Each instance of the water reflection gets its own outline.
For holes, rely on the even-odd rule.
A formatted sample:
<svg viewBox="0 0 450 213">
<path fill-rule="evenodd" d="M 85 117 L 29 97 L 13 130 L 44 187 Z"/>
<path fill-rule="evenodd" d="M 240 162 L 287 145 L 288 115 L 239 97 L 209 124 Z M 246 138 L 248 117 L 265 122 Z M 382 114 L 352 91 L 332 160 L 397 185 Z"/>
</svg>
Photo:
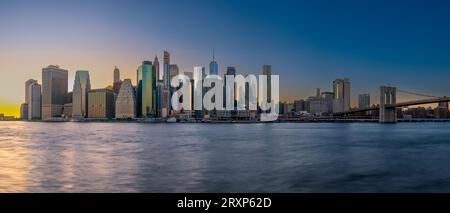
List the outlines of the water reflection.
<svg viewBox="0 0 450 213">
<path fill-rule="evenodd" d="M 195 124 L 81 123 L 50 123 L 0 122 L 0 192 L 446 192 L 450 191 L 450 170 L 446 164 L 450 159 L 450 124 L 437 123 L 384 125 L 374 124 L 222 124 L 213 125 Z"/>
</svg>

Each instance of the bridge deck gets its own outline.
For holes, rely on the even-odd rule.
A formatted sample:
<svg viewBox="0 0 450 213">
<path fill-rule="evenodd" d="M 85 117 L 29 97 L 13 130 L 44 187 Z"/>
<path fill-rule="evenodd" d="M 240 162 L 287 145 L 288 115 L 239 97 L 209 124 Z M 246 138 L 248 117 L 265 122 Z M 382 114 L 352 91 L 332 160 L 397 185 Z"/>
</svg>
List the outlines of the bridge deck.
<svg viewBox="0 0 450 213">
<path fill-rule="evenodd" d="M 450 98 L 448 97 L 438 97 L 436 98 L 424 99 L 420 100 L 410 101 L 398 103 L 394 105 L 386 105 L 386 108 L 393 108 L 404 107 L 409 106 L 426 104 L 435 103 L 446 102 L 450 102 Z M 338 116 L 340 116 L 348 114 L 352 114 L 361 112 L 365 112 L 370 111 L 379 110 L 379 106 L 374 106 L 376 107 L 373 107 L 361 109 L 352 110 L 343 112 L 335 113 L 333 113 L 333 115 Z"/>
</svg>

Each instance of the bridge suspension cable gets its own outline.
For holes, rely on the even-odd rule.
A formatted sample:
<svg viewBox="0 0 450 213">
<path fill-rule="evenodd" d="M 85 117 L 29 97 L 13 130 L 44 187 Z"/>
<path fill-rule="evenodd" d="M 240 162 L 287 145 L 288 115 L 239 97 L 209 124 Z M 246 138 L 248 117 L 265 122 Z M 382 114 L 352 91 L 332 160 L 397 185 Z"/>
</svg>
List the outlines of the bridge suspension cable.
<svg viewBox="0 0 450 213">
<path fill-rule="evenodd" d="M 413 95 L 424 97 L 435 98 L 438 96 L 435 96 L 424 94 L 413 92 L 408 91 L 399 89 L 398 87 L 397 90 L 399 92 L 400 92 L 412 95 Z"/>
</svg>

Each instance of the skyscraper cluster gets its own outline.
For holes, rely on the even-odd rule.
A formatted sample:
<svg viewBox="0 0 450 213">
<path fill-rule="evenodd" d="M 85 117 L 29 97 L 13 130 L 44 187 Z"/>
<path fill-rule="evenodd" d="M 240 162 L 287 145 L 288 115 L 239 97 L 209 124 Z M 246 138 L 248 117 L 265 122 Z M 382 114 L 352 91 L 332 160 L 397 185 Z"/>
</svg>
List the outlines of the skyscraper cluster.
<svg viewBox="0 0 450 213">
<path fill-rule="evenodd" d="M 321 93 L 320 88 L 316 88 L 316 94 L 307 98 L 306 100 L 297 100 L 292 103 L 280 103 L 280 114 L 307 114 L 313 116 L 330 116 L 334 113 L 349 111 L 351 107 L 351 86 L 350 81 L 347 77 L 343 79 L 335 79 L 332 83 L 333 92 L 326 91 Z M 368 98 L 369 103 L 370 105 L 370 95 Z"/>
<path fill-rule="evenodd" d="M 237 119 L 241 120 L 248 119 L 256 119 L 256 111 L 251 111 L 247 105 L 246 110 L 236 110 L 236 101 L 239 96 L 235 90 L 230 101 L 234 106 L 234 110 L 223 110 L 211 112 L 202 107 L 198 109 L 193 109 L 196 102 L 202 103 L 204 97 L 209 88 L 201 86 L 203 81 L 208 75 L 219 76 L 219 67 L 214 52 L 208 71 L 202 66 L 195 66 L 192 72 L 180 73 L 178 65 L 171 63 L 169 52 L 163 51 L 162 68 L 156 55 L 153 61 L 148 60 L 141 62 L 136 71 L 136 85 L 133 85 L 131 79 L 120 80 L 120 70 L 116 65 L 112 71 L 113 77 L 112 85 L 105 88 L 93 89 L 91 82 L 89 70 L 76 70 L 72 92 L 68 92 L 68 71 L 56 65 L 50 65 L 42 69 L 42 87 L 37 80 L 31 79 L 25 82 L 25 101 L 21 106 L 21 118 L 29 120 L 63 120 L 114 119 L 130 119 L 163 120 L 174 118 L 185 120 L 195 120 L 207 118 L 224 120 Z M 184 74 L 191 79 L 191 83 L 188 94 L 180 97 L 180 101 L 188 103 L 192 109 L 173 110 L 172 102 L 172 96 L 180 88 L 175 88 L 170 85 L 171 81 L 179 74 Z M 227 67 L 225 75 L 236 76 L 236 67 Z M 263 65 L 263 73 L 269 75 L 269 80 L 272 72 L 270 65 Z M 245 102 L 249 103 L 248 96 L 249 91 L 245 91 Z M 270 82 L 268 94 L 270 98 Z M 250 89 L 247 82 L 246 89 Z M 219 99 L 225 99 L 225 95 Z M 216 96 L 212 98 L 214 103 Z M 224 88 L 224 93 L 228 91 Z"/>
</svg>

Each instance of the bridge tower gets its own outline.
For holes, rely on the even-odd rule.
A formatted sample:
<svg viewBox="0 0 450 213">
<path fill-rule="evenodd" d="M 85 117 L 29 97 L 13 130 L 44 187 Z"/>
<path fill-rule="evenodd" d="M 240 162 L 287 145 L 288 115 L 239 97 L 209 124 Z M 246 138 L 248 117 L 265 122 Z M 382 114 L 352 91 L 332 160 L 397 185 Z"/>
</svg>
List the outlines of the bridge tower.
<svg viewBox="0 0 450 213">
<path fill-rule="evenodd" d="M 396 123 L 397 121 L 397 113 L 395 105 L 396 105 L 396 87 L 382 86 L 380 88 L 380 95 L 379 122 L 382 123 Z"/>
</svg>

